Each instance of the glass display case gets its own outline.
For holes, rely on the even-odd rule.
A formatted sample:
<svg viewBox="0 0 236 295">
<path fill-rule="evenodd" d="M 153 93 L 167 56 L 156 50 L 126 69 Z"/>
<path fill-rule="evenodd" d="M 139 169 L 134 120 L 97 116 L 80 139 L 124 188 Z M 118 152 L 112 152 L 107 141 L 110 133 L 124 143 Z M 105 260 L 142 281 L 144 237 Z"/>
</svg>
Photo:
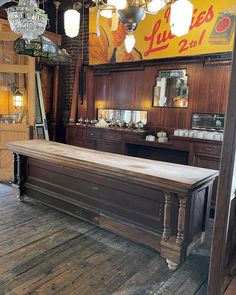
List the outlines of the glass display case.
<svg viewBox="0 0 236 295">
<path fill-rule="evenodd" d="M 193 113 L 192 116 L 191 128 L 194 129 L 198 129 L 222 131 L 224 130 L 226 115 L 224 114 L 204 113 Z"/>
<path fill-rule="evenodd" d="M 132 110 L 112 109 L 98 109 L 97 112 L 97 118 L 98 120 L 103 119 L 108 122 L 113 122 L 118 124 L 133 125 L 138 125 L 136 124 L 143 125 L 143 126 L 147 124 L 147 111 L 139 110 Z"/>
</svg>

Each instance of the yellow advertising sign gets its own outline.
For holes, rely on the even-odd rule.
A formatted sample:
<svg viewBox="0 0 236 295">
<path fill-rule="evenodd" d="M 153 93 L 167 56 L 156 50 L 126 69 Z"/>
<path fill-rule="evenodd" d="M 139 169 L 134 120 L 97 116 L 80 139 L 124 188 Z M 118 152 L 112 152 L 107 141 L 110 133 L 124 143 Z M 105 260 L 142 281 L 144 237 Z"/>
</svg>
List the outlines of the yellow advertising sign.
<svg viewBox="0 0 236 295">
<path fill-rule="evenodd" d="M 177 37 L 171 34 L 169 25 L 170 11 L 170 5 L 155 15 L 146 15 L 145 19 L 139 23 L 137 28 L 134 33 L 136 41 L 135 46 L 130 54 L 127 53 L 124 44 L 126 34 L 124 25 L 120 22 L 116 31 L 111 31 L 112 24 L 111 20 L 100 16 L 97 22 L 97 8 L 91 8 L 89 14 L 89 64 L 104 64 L 114 62 L 120 62 L 144 60 L 197 55 L 232 51 L 233 45 L 233 40 L 234 24 L 236 16 L 236 7 L 235 0 L 226 0 L 222 1 L 216 0 L 206 0 L 202 1 L 196 0 L 191 0 L 194 7 L 193 17 L 190 29 L 188 34 L 181 37 Z M 99 31 L 100 37 L 97 36 Z"/>
</svg>

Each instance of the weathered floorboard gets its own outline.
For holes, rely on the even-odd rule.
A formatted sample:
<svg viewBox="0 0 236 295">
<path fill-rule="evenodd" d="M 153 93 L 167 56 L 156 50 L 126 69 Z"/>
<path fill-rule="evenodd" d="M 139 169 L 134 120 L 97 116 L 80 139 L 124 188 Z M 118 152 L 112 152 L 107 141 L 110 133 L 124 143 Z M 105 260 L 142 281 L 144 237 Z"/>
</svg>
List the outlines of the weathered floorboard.
<svg viewBox="0 0 236 295">
<path fill-rule="evenodd" d="M 29 198 L 23 203 L 19 203 L 13 194 L 9 186 L 0 184 L 0 295 L 8 295 L 12 294 L 19 295 L 31 294 L 56 295 L 89 295 L 93 294 L 100 295 L 181 295 L 205 294 L 209 259 L 206 255 L 191 255 L 187 261 L 174 273 L 169 270 L 164 260 L 157 252 L 92 225 L 49 208 Z"/>
</svg>

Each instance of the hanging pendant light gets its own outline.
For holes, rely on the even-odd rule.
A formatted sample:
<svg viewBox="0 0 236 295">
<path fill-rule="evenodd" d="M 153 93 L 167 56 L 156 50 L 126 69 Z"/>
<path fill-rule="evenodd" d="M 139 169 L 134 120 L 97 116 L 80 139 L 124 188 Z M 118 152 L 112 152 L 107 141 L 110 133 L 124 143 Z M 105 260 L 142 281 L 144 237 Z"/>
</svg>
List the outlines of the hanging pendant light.
<svg viewBox="0 0 236 295">
<path fill-rule="evenodd" d="M 99 11 L 97 19 L 97 35 L 100 36 L 99 23 L 99 15 L 108 18 L 112 18 L 112 22 L 111 31 L 116 31 L 118 27 L 118 21 L 120 20 L 125 26 L 127 34 L 125 41 L 125 47 L 131 52 L 133 47 L 135 43 L 135 39 L 133 33 L 136 29 L 140 21 L 141 21 L 145 18 L 146 14 L 156 14 L 160 10 L 166 6 L 171 0 L 106 0 L 108 1 L 100 0 L 92 0 L 95 4 Z"/>
<path fill-rule="evenodd" d="M 193 4 L 187 0 L 176 0 L 171 6 L 170 21 L 171 33 L 176 36 L 180 37 L 188 33 L 191 24 L 193 12 Z"/>
<path fill-rule="evenodd" d="M 115 0 L 107 0 L 107 4 L 109 5 L 113 5 L 117 10 L 121 10 L 126 8 L 127 4 L 127 1 L 125 0 L 117 0 L 119 1 Z"/>
<path fill-rule="evenodd" d="M 147 4 L 147 5 L 148 12 L 150 12 L 154 14 L 156 13 L 166 6 L 166 1 L 164 0 L 152 0 L 151 2 Z"/>
<path fill-rule="evenodd" d="M 66 50 L 67 49 L 59 49 L 57 55 L 50 56 L 46 58 L 41 56 L 40 61 L 41 64 L 54 65 L 66 66 L 72 64 L 73 61 L 72 58 Z"/>
<path fill-rule="evenodd" d="M 135 38 L 133 34 L 131 33 L 130 33 L 126 35 L 125 42 L 125 47 L 127 52 L 130 53 L 131 53 L 132 50 L 135 44 Z"/>
<path fill-rule="evenodd" d="M 21 37 L 14 42 L 14 48 L 17 53 L 34 57 L 43 57 L 56 56 L 58 52 L 58 47 L 48 38 L 44 36 L 39 36 L 39 37 L 28 42 Z"/>
<path fill-rule="evenodd" d="M 73 38 L 77 36 L 79 32 L 80 26 L 80 14 L 78 10 L 82 7 L 82 4 L 80 2 L 76 2 L 73 6 L 73 9 L 68 9 L 70 10 L 65 11 L 64 16 L 64 22 L 65 34 L 70 37 Z"/>
<path fill-rule="evenodd" d="M 44 10 L 38 8 L 36 0 L 19 0 L 18 6 L 13 6 L 6 9 L 7 15 L 11 30 L 16 33 L 22 35 L 22 38 L 28 42 L 36 38 L 44 33 L 47 23 L 48 19 L 46 14 Z"/>
</svg>

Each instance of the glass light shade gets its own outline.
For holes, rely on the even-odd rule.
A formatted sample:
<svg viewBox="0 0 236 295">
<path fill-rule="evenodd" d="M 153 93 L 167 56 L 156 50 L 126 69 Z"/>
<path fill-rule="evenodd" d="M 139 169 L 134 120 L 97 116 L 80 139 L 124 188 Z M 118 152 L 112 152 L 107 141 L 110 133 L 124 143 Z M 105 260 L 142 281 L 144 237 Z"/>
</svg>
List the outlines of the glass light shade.
<svg viewBox="0 0 236 295">
<path fill-rule="evenodd" d="M 19 90 L 15 90 L 17 91 L 13 94 L 13 104 L 16 109 L 18 109 L 18 110 L 23 108 L 23 95 Z"/>
<path fill-rule="evenodd" d="M 187 0 L 179 0 L 174 2 L 171 6 L 170 21 L 171 33 L 176 36 L 180 37 L 188 33 L 191 24 L 193 12 L 193 4 Z"/>
<path fill-rule="evenodd" d="M 11 30 L 16 33 L 22 35 L 23 39 L 29 42 L 34 39 L 43 34 L 45 30 L 47 23 L 48 19 L 46 14 L 44 10 L 38 8 L 36 0 L 19 0 L 18 6 L 13 6 L 6 9 L 7 15 Z"/>
<path fill-rule="evenodd" d="M 17 53 L 34 57 L 46 57 L 53 56 L 57 55 L 58 51 L 58 47 L 48 38 L 44 36 L 39 36 L 39 37 L 28 42 L 22 38 L 17 39 L 14 43 L 14 48 Z"/>
<path fill-rule="evenodd" d="M 116 7 L 117 10 L 121 10 L 126 8 L 125 7 L 127 6 L 127 1 L 125 0 L 108 0 L 107 3 L 108 5 L 112 5 Z"/>
<path fill-rule="evenodd" d="M 104 9 L 100 11 L 100 15 L 106 18 L 112 18 L 113 11 L 111 10 L 113 9 Z"/>
<path fill-rule="evenodd" d="M 58 52 L 58 54 L 54 56 L 49 56 L 48 58 L 42 57 L 40 58 L 40 62 L 41 64 L 54 65 L 65 65 L 63 66 L 69 65 L 73 62 L 72 58 L 68 52 L 67 53 L 66 49 L 59 49 Z"/>
<path fill-rule="evenodd" d="M 65 11 L 64 16 L 64 26 L 66 35 L 72 38 L 77 36 L 79 32 L 80 26 L 80 14 L 77 10 L 73 9 L 68 9 L 70 10 Z"/>
<path fill-rule="evenodd" d="M 152 13 L 156 13 L 160 10 L 165 7 L 166 3 L 165 0 L 152 0 L 151 2 L 147 4 L 148 11 Z"/>
<path fill-rule="evenodd" d="M 130 53 L 132 50 L 135 44 L 135 38 L 133 34 L 128 34 L 130 35 L 126 35 L 125 42 L 125 47 L 127 52 Z"/>
</svg>

